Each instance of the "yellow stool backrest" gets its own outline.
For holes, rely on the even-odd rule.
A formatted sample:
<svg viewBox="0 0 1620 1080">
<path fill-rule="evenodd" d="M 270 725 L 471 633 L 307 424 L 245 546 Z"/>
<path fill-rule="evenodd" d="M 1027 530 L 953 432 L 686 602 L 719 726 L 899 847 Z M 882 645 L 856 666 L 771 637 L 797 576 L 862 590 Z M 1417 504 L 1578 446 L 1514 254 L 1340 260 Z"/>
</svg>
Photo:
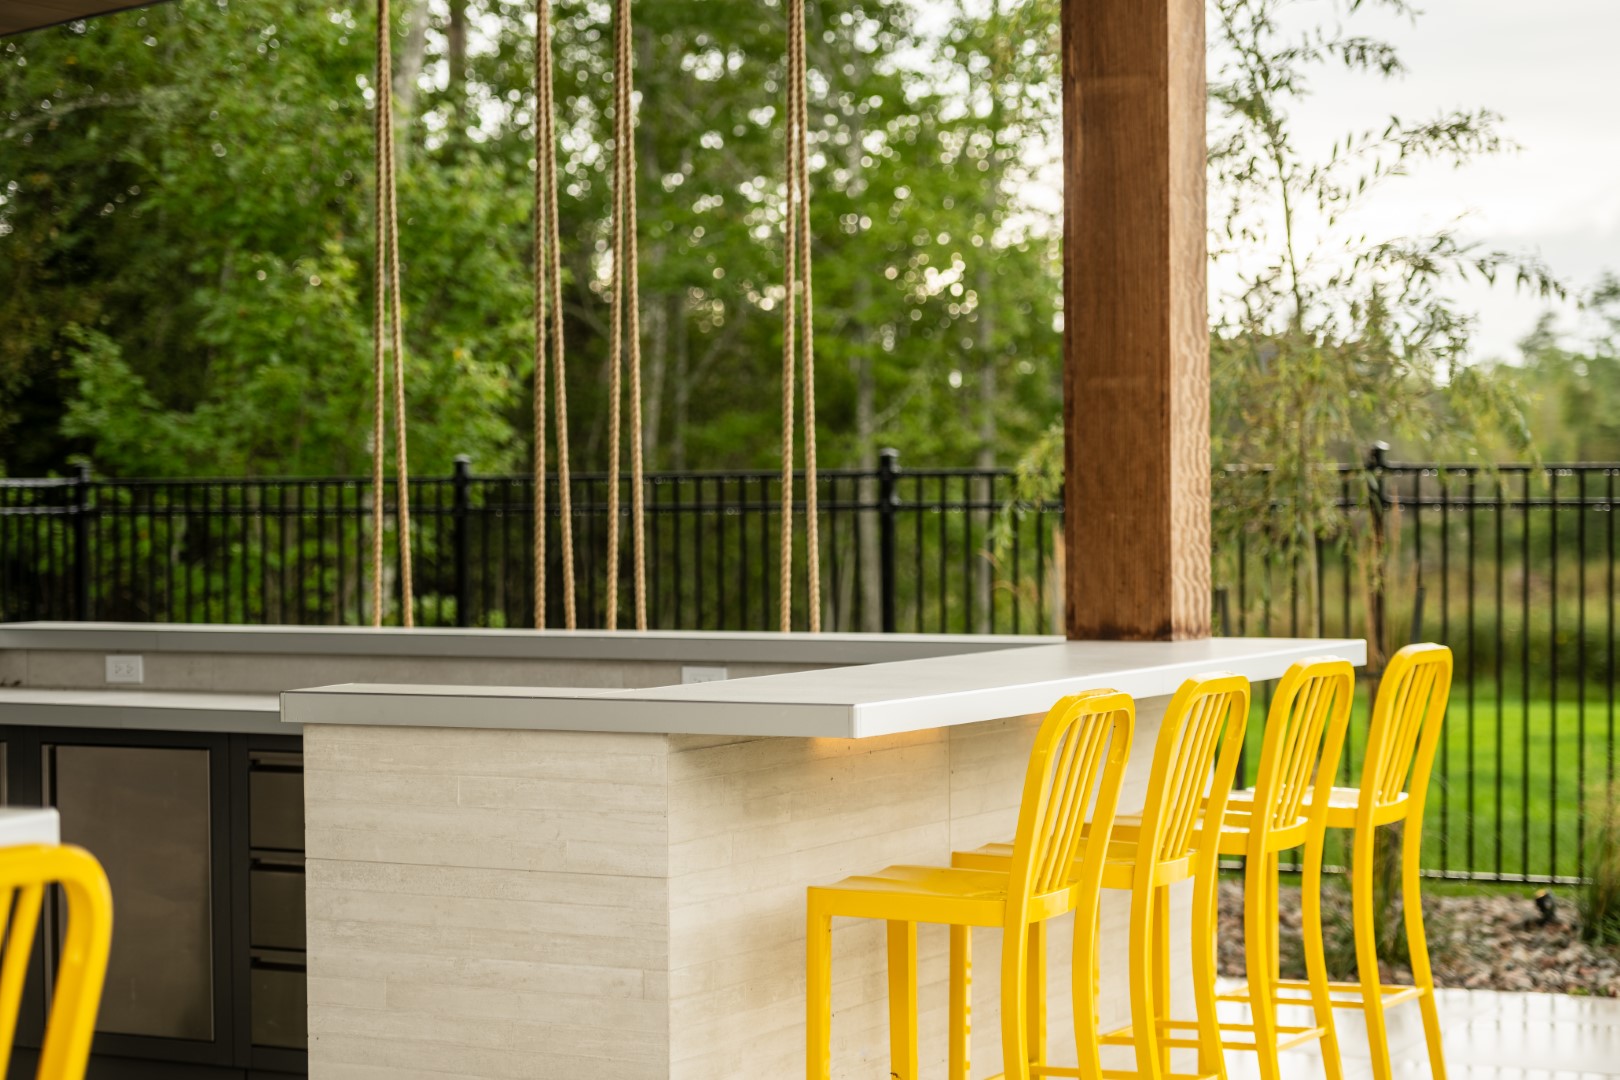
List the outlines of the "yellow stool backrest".
<svg viewBox="0 0 1620 1080">
<path fill-rule="evenodd" d="M 1175 861 L 1191 856 L 1201 812 L 1213 821 L 1221 820 L 1233 785 L 1250 698 L 1250 683 L 1244 676 L 1216 672 L 1187 679 L 1170 700 L 1161 723 L 1144 804 L 1138 851 L 1153 854 L 1153 859 L 1137 858 L 1138 874 L 1153 875 L 1153 863 Z"/>
<path fill-rule="evenodd" d="M 1353 705 L 1354 669 L 1346 659 L 1319 656 L 1294 663 L 1281 680 L 1268 713 L 1257 770 L 1251 834 L 1263 845 L 1265 833 L 1297 824 L 1304 806 L 1311 802 L 1324 817 Z"/>
<path fill-rule="evenodd" d="M 112 899 L 107 879 L 99 863 L 88 852 L 73 846 L 28 845 L 0 849 L 0 926 L 5 932 L 4 958 L 0 962 L 0 1078 L 5 1075 L 10 1060 L 24 985 L 46 887 L 53 884 L 61 885 L 67 908 L 66 926 L 55 968 L 55 984 L 36 1076 L 50 1080 L 78 1080 L 83 1076 L 90 1049 L 107 966 L 112 926 Z"/>
<path fill-rule="evenodd" d="M 1094 891 L 1098 886 L 1117 807 L 1119 791 L 1129 754 L 1135 713 L 1132 698 L 1119 692 L 1105 691 L 1065 697 L 1054 705 L 1039 728 L 1026 772 L 1010 868 L 1007 926 L 1021 928 L 1032 903 L 1078 884 Z M 1091 827 L 1084 828 L 1089 807 Z"/>
<path fill-rule="evenodd" d="M 1452 650 L 1442 645 L 1429 643 L 1406 645 L 1391 658 L 1382 676 L 1373 709 L 1362 776 L 1360 804 L 1368 811 L 1396 802 L 1403 792 L 1410 791 L 1411 813 L 1421 814 L 1448 701 L 1453 671 Z"/>
</svg>

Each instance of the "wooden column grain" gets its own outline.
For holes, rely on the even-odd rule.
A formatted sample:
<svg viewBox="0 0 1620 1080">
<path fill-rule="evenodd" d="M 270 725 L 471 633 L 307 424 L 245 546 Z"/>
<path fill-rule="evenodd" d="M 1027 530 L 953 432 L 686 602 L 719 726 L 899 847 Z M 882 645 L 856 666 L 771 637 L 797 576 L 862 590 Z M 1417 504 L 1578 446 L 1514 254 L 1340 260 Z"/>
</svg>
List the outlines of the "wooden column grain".
<svg viewBox="0 0 1620 1080">
<path fill-rule="evenodd" d="M 1210 632 L 1210 517 L 1209 368 L 1206 271 L 1204 0 L 1064 0 L 1062 7 L 1065 208 L 1064 361 L 1066 500 L 1066 629 L 1069 639 L 1162 640 L 1207 637 Z"/>
</svg>

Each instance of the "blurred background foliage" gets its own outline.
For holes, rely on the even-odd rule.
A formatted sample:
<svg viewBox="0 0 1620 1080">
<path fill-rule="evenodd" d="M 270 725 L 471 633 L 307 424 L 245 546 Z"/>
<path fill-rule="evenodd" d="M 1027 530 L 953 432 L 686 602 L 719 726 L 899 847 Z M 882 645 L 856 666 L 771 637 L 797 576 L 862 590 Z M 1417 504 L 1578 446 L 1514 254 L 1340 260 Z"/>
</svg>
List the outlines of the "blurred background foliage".
<svg viewBox="0 0 1620 1080">
<path fill-rule="evenodd" d="M 183 0 L 0 42 L 0 325 L 0 461 L 10 476 L 58 471 L 76 453 L 111 475 L 364 473 L 370 334 L 373 24 L 370 4 L 351 0 Z M 1020 197 L 1055 121 L 1054 3 L 1022 4 L 918 32 L 910 5 L 892 0 L 830 0 L 812 6 L 816 269 L 822 452 L 829 463 L 869 461 L 880 443 L 903 443 L 914 461 L 993 457 L 1026 444 L 1057 408 L 1057 262 L 1052 216 Z M 750 0 L 665 0 L 636 7 L 646 439 L 652 468 L 764 466 L 775 454 L 779 367 L 782 10 Z M 461 452 L 489 472 L 525 464 L 531 356 L 532 5 L 501 0 L 410 0 L 395 4 L 396 83 L 413 460 L 440 472 Z M 561 1 L 556 10 L 570 381 L 578 468 L 603 462 L 610 66 L 607 4 Z"/>
</svg>

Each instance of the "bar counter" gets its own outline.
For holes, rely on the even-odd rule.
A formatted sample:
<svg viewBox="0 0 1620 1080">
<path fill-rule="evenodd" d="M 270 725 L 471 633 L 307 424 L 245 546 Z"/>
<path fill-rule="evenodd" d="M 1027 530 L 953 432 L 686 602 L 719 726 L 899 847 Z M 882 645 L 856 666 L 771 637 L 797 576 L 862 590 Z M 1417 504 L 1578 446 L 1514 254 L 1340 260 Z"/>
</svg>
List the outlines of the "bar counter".
<svg viewBox="0 0 1620 1080">
<path fill-rule="evenodd" d="M 917 656 L 850 666 L 899 643 L 849 634 L 838 643 L 775 635 L 740 635 L 723 647 L 763 648 L 791 671 L 684 685 L 493 686 L 348 684 L 284 693 L 283 720 L 303 733 L 310 1075 L 323 1080 L 552 1077 L 645 1078 L 791 1077 L 803 1074 L 804 887 L 899 862 L 947 864 L 951 851 L 1010 836 L 1032 732 L 1046 708 L 1061 695 L 1111 686 L 1138 700 L 1135 746 L 1121 809 L 1139 808 L 1156 730 L 1169 695 L 1187 675 L 1221 669 L 1268 681 L 1302 657 L 1328 654 L 1366 663 L 1361 640 L 1220 639 L 1175 643 L 1059 642 L 1050 639 L 930 640 Z M 883 936 L 879 925 L 850 923 L 834 930 L 835 1076 L 888 1076 Z M 919 952 L 923 1076 L 944 1075 L 945 933 L 922 927 Z M 975 1076 L 999 1073 L 995 932 L 975 940 Z M 1103 1019 L 1125 1020 L 1123 896 L 1104 901 Z M 1054 1061 L 1069 1055 L 1066 931 L 1053 934 L 1051 1042 Z M 613 645 L 627 661 L 652 643 L 626 633 Z M 818 649 L 844 654 L 818 666 Z"/>
</svg>

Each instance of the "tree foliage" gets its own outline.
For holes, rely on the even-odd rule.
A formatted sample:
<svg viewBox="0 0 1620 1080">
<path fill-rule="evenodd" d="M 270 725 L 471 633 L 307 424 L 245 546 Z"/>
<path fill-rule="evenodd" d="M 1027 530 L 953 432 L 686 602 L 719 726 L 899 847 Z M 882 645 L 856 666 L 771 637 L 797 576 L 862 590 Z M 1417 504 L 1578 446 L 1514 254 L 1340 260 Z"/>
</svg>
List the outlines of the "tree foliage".
<svg viewBox="0 0 1620 1080">
<path fill-rule="evenodd" d="M 1531 427 L 1537 433 L 1536 450 L 1548 462 L 1590 461 L 1595 462 L 1620 461 L 1620 279 L 1606 273 L 1580 300 L 1589 328 L 1586 333 L 1568 334 L 1553 315 L 1544 316 L 1520 344 L 1522 362 L 1510 371 L 1528 405 Z"/>
<path fill-rule="evenodd" d="M 1300 34 L 1284 31 L 1282 21 L 1302 0 L 1215 0 L 1211 7 L 1210 168 L 1213 199 L 1212 248 L 1217 263 L 1227 263 L 1238 287 L 1219 301 L 1211 340 L 1213 445 L 1216 462 L 1265 464 L 1248 482 L 1230 485 L 1217 513 L 1217 536 L 1246 531 L 1268 507 L 1285 526 L 1255 538 L 1292 555 L 1339 528 L 1338 478 L 1322 466 L 1358 459 L 1373 440 L 1395 441 L 1424 457 L 1478 460 L 1482 446 L 1501 440 L 1520 453 L 1529 445 L 1529 429 L 1513 381 L 1470 361 L 1471 318 L 1448 290 L 1471 275 L 1494 282 L 1505 275 L 1546 296 L 1560 287 L 1534 259 L 1471 245 L 1455 223 L 1421 235 L 1377 235 L 1359 228 L 1357 212 L 1419 161 L 1455 166 L 1505 149 L 1497 115 L 1485 109 L 1455 110 L 1415 120 L 1396 116 L 1341 136 L 1322 157 L 1303 147 L 1293 118 L 1315 75 L 1332 66 L 1372 79 L 1398 78 L 1405 69 L 1392 43 L 1357 34 L 1338 18 Z M 1374 6 L 1414 15 L 1406 0 L 1347 0 L 1338 10 L 1347 17 Z"/>
<path fill-rule="evenodd" d="M 20 36 L 0 43 L 0 322 L 0 460 L 12 474 L 58 469 L 76 452 L 110 473 L 364 473 L 369 457 L 373 8 L 364 0 L 188 0 Z M 831 0 L 811 6 L 811 106 L 821 443 L 828 464 L 863 459 L 882 441 L 906 446 L 910 459 L 956 461 L 988 440 L 992 452 L 1024 444 L 1056 406 L 1055 235 L 1024 209 L 1005 107 L 1013 86 L 1040 83 L 1049 42 L 1029 54 L 1013 23 L 958 14 L 944 35 L 920 35 L 904 0 Z M 665 0 L 636 7 L 646 437 L 653 467 L 761 466 L 775 457 L 780 348 L 782 6 L 750 0 Z M 445 471 L 455 453 L 470 453 L 481 470 L 520 468 L 526 463 L 531 355 L 533 6 L 508 0 L 417 0 L 394 5 L 407 354 L 414 467 Z M 555 10 L 566 296 L 576 469 L 605 462 L 610 57 L 607 3 L 560 0 Z M 974 83 L 987 56 L 1014 66 L 990 97 L 964 110 L 952 91 Z"/>
</svg>

